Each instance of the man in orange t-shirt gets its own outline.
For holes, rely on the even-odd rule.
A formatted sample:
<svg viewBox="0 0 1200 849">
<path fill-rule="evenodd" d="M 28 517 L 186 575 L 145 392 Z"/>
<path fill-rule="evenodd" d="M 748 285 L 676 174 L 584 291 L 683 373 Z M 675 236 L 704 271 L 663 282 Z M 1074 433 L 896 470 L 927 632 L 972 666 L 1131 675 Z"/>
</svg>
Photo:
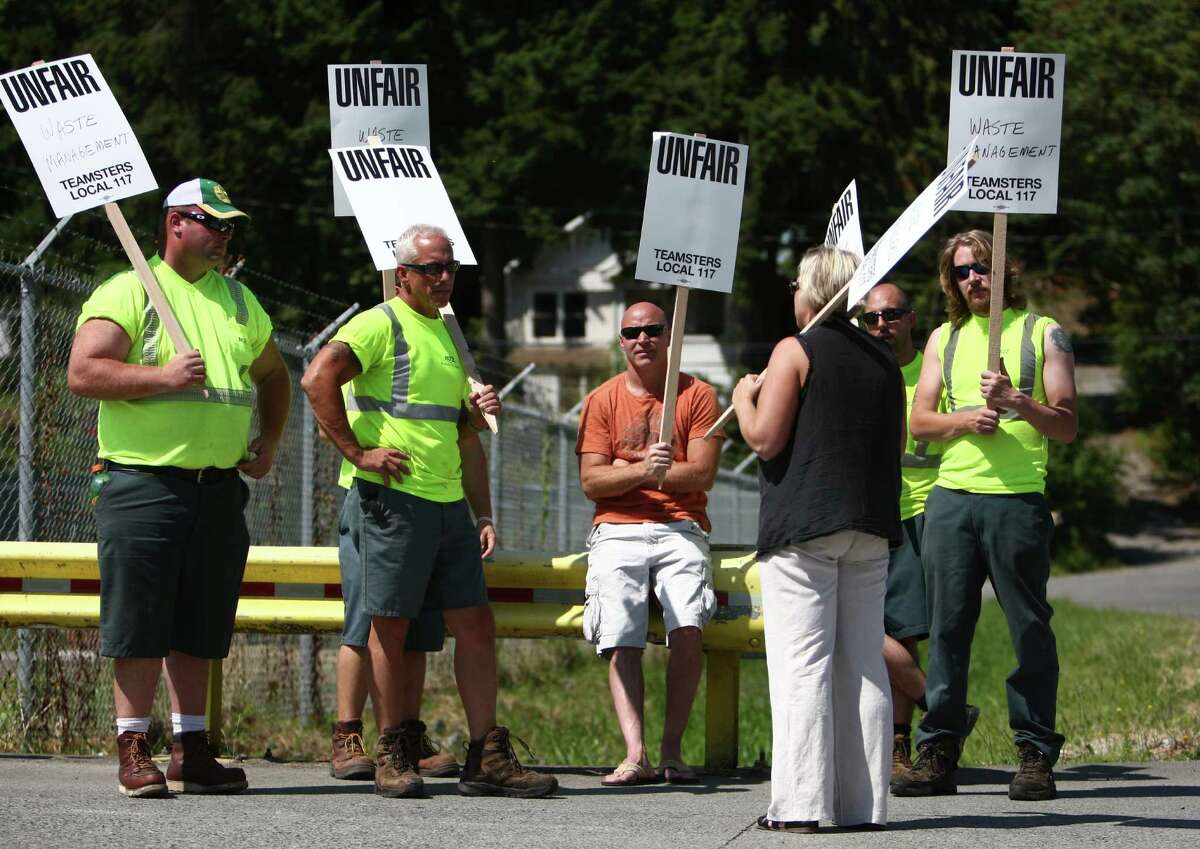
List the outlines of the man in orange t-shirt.
<svg viewBox="0 0 1200 849">
<path fill-rule="evenodd" d="M 583 491 L 597 506 L 590 536 L 584 634 L 609 661 L 609 684 L 627 752 L 622 763 L 601 782 L 609 787 L 645 783 L 663 778 L 670 782 L 694 782 L 695 774 L 681 759 L 681 743 L 702 670 L 702 629 L 716 608 L 709 561 L 707 495 L 715 480 L 721 442 L 702 438 L 720 414 L 714 391 L 707 383 L 680 373 L 672 442 L 659 442 L 670 332 L 663 310 L 644 301 L 626 309 L 618 341 L 627 359 L 627 369 L 589 394 L 581 412 L 577 449 Z M 646 640 L 651 591 L 661 604 L 670 655 L 667 670 L 667 700 L 659 770 L 650 767 L 644 743 L 644 682 L 641 662 Z M 666 474 L 660 490 L 658 475 Z"/>
</svg>

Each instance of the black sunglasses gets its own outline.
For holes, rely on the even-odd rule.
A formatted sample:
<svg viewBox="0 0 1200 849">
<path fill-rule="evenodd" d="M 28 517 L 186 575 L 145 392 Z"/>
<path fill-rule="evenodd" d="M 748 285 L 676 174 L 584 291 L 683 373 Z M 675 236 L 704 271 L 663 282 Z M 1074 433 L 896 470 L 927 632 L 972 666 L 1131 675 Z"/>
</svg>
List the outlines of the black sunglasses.
<svg viewBox="0 0 1200 849">
<path fill-rule="evenodd" d="M 656 338 L 662 335 L 666 326 L 661 323 L 656 323 L 639 326 L 631 326 L 620 328 L 620 334 L 624 339 L 632 341 L 637 339 L 644 332 L 649 338 Z"/>
<path fill-rule="evenodd" d="M 452 260 L 448 262 L 412 263 L 399 263 L 401 267 L 407 268 L 432 277 L 440 278 L 444 271 L 452 275 L 456 274 L 461 265 L 460 261 Z"/>
<path fill-rule="evenodd" d="M 967 279 L 972 271 L 981 276 L 990 273 L 990 269 L 981 263 L 976 261 L 969 264 L 953 266 L 958 279 L 963 280 Z"/>
<path fill-rule="evenodd" d="M 881 319 L 888 322 L 898 321 L 902 317 L 910 312 L 910 310 L 899 308 L 886 308 L 879 311 L 864 312 L 861 316 L 864 323 L 868 326 L 875 326 Z"/>
<path fill-rule="evenodd" d="M 201 224 L 212 231 L 223 234 L 232 233 L 235 229 L 235 222 L 231 220 L 217 218 L 198 211 L 184 210 L 179 210 L 178 214 L 182 217 L 195 221 Z"/>
</svg>

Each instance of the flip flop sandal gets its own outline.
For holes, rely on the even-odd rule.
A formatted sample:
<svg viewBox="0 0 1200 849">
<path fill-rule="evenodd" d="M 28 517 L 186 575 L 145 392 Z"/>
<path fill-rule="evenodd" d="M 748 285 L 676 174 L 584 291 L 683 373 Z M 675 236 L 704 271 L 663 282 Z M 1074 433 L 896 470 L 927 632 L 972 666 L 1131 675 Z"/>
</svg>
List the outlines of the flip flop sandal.
<svg viewBox="0 0 1200 849">
<path fill-rule="evenodd" d="M 693 784 L 698 782 L 697 775 L 691 767 L 681 761 L 673 759 L 664 759 L 660 766 L 658 772 L 669 784 Z"/>
<path fill-rule="evenodd" d="M 609 787 L 626 787 L 654 783 L 660 779 L 651 767 L 626 760 L 620 763 L 613 771 L 601 781 L 602 786 Z M 610 777 L 620 779 L 615 781 L 609 781 Z"/>
</svg>

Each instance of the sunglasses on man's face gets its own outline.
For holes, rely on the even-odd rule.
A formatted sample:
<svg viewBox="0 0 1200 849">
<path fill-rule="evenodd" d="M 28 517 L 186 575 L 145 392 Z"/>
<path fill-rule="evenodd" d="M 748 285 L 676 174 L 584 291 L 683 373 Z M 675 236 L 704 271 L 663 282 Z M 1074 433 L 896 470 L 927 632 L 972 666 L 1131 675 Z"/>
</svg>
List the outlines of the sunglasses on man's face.
<svg viewBox="0 0 1200 849">
<path fill-rule="evenodd" d="M 217 218 L 198 211 L 182 210 L 177 213 L 182 217 L 186 218 L 201 224 L 208 229 L 221 234 L 231 234 L 235 229 L 235 223 L 231 220 Z"/>
<path fill-rule="evenodd" d="M 461 266 L 460 261 L 454 260 L 447 262 L 413 263 L 400 263 L 401 267 L 416 271 L 419 273 L 436 278 L 440 278 L 445 271 L 453 276 Z"/>
<path fill-rule="evenodd" d="M 990 273 L 990 269 L 981 263 L 976 261 L 969 264 L 954 266 L 954 270 L 959 280 L 966 280 L 972 271 L 981 276 L 986 275 Z"/>
<path fill-rule="evenodd" d="M 631 341 L 638 339 L 643 332 L 650 338 L 656 338 L 662 335 L 665 328 L 664 324 L 659 323 L 645 325 L 624 327 L 620 329 L 620 335 L 625 339 Z"/>
<path fill-rule="evenodd" d="M 897 321 L 910 312 L 910 310 L 899 308 L 886 308 L 878 311 L 864 312 L 861 317 L 864 323 L 869 327 L 875 326 L 881 319 L 889 323 Z"/>
</svg>

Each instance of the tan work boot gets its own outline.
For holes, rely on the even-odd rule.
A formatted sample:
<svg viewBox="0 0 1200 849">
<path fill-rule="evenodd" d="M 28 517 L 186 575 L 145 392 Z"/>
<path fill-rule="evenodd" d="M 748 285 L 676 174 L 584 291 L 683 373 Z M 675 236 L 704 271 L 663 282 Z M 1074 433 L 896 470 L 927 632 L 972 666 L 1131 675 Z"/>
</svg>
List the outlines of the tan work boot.
<svg viewBox="0 0 1200 849">
<path fill-rule="evenodd" d="M 410 761 L 406 752 L 401 728 L 397 726 L 385 730 L 376 742 L 375 773 L 375 792 L 379 795 L 390 798 L 415 798 L 423 796 L 423 783 L 414 766 Z"/>
<path fill-rule="evenodd" d="M 530 798 L 547 796 L 555 792 L 559 782 L 552 776 L 541 774 L 525 768 L 519 762 L 512 748 L 508 728 L 494 727 L 481 741 L 473 741 L 469 744 L 467 759 L 457 788 L 461 794 L 471 796 L 498 796 Z"/>
<path fill-rule="evenodd" d="M 409 761 L 415 764 L 420 775 L 432 777 L 458 776 L 460 769 L 457 760 L 451 755 L 442 751 L 440 747 L 434 744 L 426 732 L 426 725 L 421 720 L 409 720 L 401 723 L 400 728 Z"/>
<path fill-rule="evenodd" d="M 133 797 L 159 797 L 166 796 L 168 791 L 166 780 L 162 773 L 152 761 L 146 732 L 126 731 L 117 737 L 119 765 L 118 774 L 119 778 L 118 789 L 122 795 Z"/>
<path fill-rule="evenodd" d="M 891 769 L 891 781 L 895 782 L 899 777 L 906 774 L 912 769 L 911 752 L 911 735 L 900 733 L 895 733 L 893 739 L 892 764 Z"/>
<path fill-rule="evenodd" d="M 345 780 L 372 780 L 375 776 L 376 767 L 374 761 L 366 752 L 362 735 L 363 727 L 361 720 L 334 723 L 332 736 L 330 773 L 332 777 Z"/>
<path fill-rule="evenodd" d="M 247 788 L 248 784 L 243 770 L 235 767 L 225 767 L 216 760 L 205 730 L 181 733 L 174 739 L 171 756 L 166 776 L 169 789 L 177 793 L 222 794 L 238 793 Z"/>
<path fill-rule="evenodd" d="M 892 796 L 912 797 L 955 794 L 957 790 L 956 780 L 959 746 L 959 739 L 950 737 L 922 743 L 918 746 L 918 757 L 909 771 L 891 782 Z"/>
</svg>

